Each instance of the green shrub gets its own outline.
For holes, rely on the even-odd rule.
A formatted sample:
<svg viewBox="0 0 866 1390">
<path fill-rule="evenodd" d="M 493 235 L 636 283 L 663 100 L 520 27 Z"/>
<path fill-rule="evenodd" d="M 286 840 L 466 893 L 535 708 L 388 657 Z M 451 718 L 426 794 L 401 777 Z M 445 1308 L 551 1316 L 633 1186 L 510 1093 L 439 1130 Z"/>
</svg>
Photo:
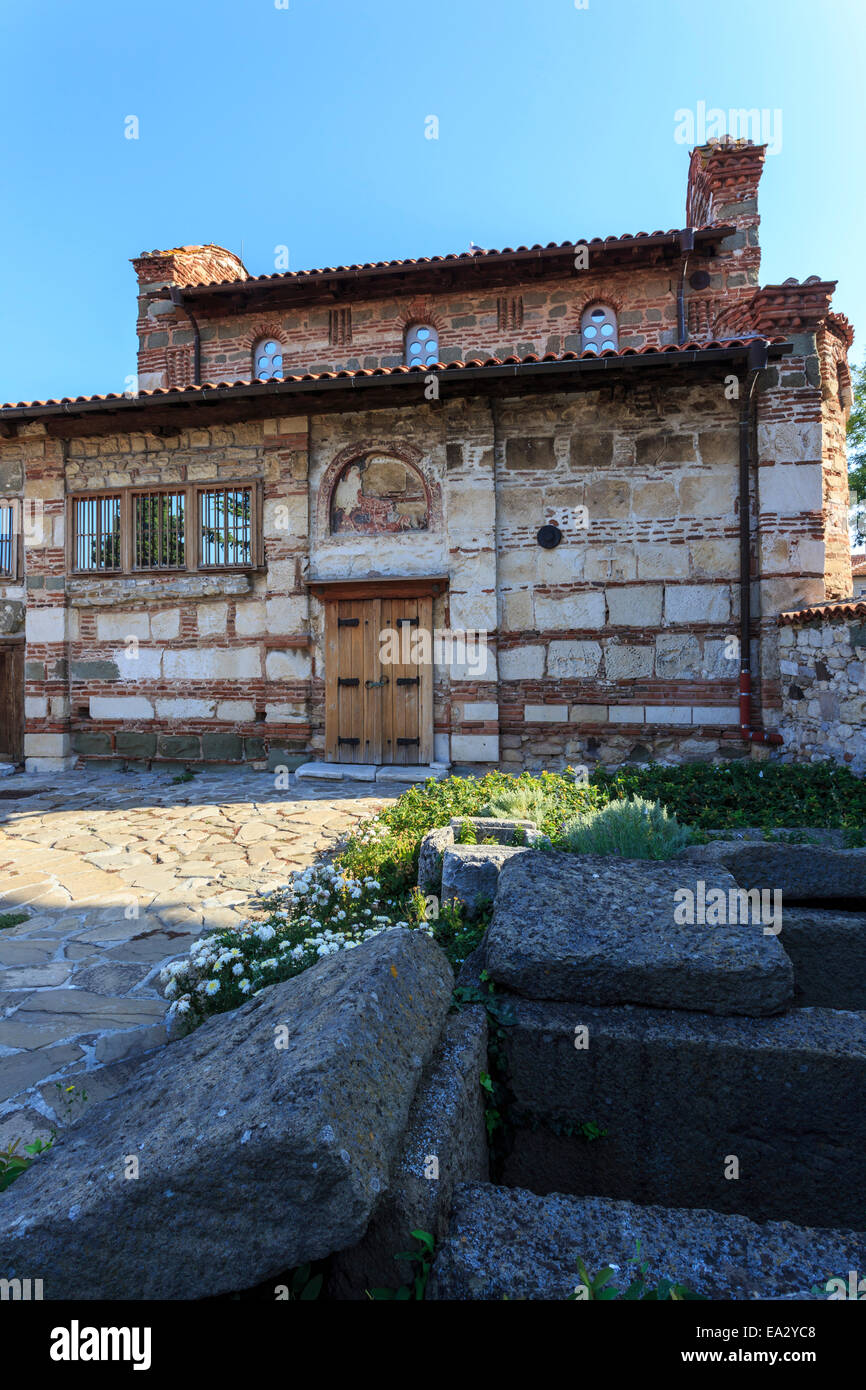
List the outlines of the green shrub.
<svg viewBox="0 0 866 1390">
<path fill-rule="evenodd" d="M 524 781 L 515 778 L 513 786 L 507 787 L 496 793 L 481 809 L 479 814 L 484 817 L 507 819 L 524 819 L 533 821 L 537 826 L 552 812 L 557 810 L 557 800 L 551 791 L 537 782 Z"/>
<path fill-rule="evenodd" d="M 630 859 L 668 859 L 690 843 L 692 838 L 689 828 L 681 826 L 662 804 L 636 797 L 632 799 L 612 802 L 604 808 L 583 813 L 567 823 L 555 846 L 574 853 L 617 856 Z"/>
</svg>

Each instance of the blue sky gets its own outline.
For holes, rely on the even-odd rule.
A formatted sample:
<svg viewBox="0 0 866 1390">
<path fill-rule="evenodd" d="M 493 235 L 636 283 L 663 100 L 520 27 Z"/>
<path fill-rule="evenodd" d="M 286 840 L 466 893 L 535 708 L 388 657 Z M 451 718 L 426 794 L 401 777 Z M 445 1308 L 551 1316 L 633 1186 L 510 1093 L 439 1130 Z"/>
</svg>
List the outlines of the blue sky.
<svg viewBox="0 0 866 1390">
<path fill-rule="evenodd" d="M 0 228 L 0 399 L 7 401 L 120 390 L 135 367 L 135 281 L 128 259 L 146 249 L 210 240 L 241 253 L 252 274 L 272 272 L 276 246 L 288 246 L 290 269 L 465 250 L 471 240 L 486 248 L 683 226 L 688 150 L 674 138 L 677 109 L 754 107 L 781 112 L 781 151 L 767 160 L 760 194 L 764 282 L 817 274 L 840 281 L 834 303 L 860 329 L 854 359 L 862 361 L 866 322 L 862 248 L 866 207 L 860 149 L 866 122 L 866 6 L 859 0 L 730 3 L 710 8 L 684 0 L 524 0 L 287 0 L 161 0 L 135 7 L 102 0 L 7 0 L 0 18 L 2 190 Z M 138 117 L 139 139 L 124 138 L 128 116 Z M 438 117 L 439 139 L 425 139 L 425 121 Z"/>
</svg>

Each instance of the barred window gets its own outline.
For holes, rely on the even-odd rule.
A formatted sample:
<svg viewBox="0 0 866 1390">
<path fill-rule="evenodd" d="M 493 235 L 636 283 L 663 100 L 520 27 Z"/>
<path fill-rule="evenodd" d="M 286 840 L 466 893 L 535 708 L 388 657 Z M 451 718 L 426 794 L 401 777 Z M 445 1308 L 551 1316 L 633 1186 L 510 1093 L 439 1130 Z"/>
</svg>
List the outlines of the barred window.
<svg viewBox="0 0 866 1390">
<path fill-rule="evenodd" d="M 68 563 L 72 572 L 116 574 L 251 568 L 259 566 L 261 553 L 261 480 L 226 483 L 214 481 L 145 489 L 131 485 L 112 492 L 69 497 L 67 504 Z M 10 558 L 7 530 L 14 528 L 10 563 L 16 564 L 18 540 L 16 523 L 5 523 L 0 498 L 0 567 Z"/>
<path fill-rule="evenodd" d="M 121 520 L 121 497 L 117 495 L 105 495 L 97 497 L 73 498 L 73 566 L 75 570 L 103 572 L 118 571 L 121 567 L 120 526 Z"/>
<path fill-rule="evenodd" d="M 16 510 L 15 502 L 0 503 L 0 576 L 7 578 L 17 578 L 17 559 L 18 547 L 17 543 Z"/>
<path fill-rule="evenodd" d="M 200 565 L 204 567 L 249 566 L 252 562 L 252 491 L 250 487 L 207 488 L 199 492 Z"/>
<path fill-rule="evenodd" d="M 183 491 L 155 491 L 133 495 L 134 569 L 176 569 L 185 567 L 185 508 L 186 496 Z"/>
</svg>

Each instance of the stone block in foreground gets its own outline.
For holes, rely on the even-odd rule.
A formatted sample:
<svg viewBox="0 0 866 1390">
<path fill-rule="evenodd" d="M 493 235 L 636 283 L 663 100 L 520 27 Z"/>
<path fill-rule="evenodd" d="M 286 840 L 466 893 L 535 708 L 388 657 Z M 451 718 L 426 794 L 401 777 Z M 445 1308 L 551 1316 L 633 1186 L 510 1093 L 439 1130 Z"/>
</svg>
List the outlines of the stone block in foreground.
<svg viewBox="0 0 866 1390">
<path fill-rule="evenodd" d="M 612 1282 L 622 1291 L 628 1284 L 639 1240 L 641 1260 L 649 1264 L 647 1279 L 669 1278 L 710 1299 L 744 1300 L 806 1299 L 825 1296 L 810 1291 L 866 1265 L 866 1237 L 863 1233 L 802 1227 L 786 1221 L 758 1224 L 746 1218 L 707 1210 L 643 1206 L 601 1197 L 575 1197 L 554 1193 L 543 1198 L 523 1189 L 469 1183 L 455 1189 L 448 1239 L 439 1247 L 427 1291 L 427 1300 L 565 1300 L 579 1282 L 578 1256 L 591 1276 L 610 1263 L 619 1266 Z"/>
<path fill-rule="evenodd" d="M 454 1184 L 487 1180 L 489 1161 L 480 1073 L 487 1071 L 487 1024 L 484 1009 L 474 1006 L 449 1016 L 438 1047 L 415 1094 L 404 1142 L 392 1169 L 392 1180 L 360 1243 L 334 1257 L 330 1266 L 329 1296 L 341 1299 L 363 1299 L 372 1287 L 396 1287 L 411 1280 L 412 1268 L 394 1256 L 415 1248 L 410 1232 L 417 1228 L 431 1232 L 438 1243 L 446 1233 Z"/>
<path fill-rule="evenodd" d="M 443 902 L 458 899 L 466 905 L 470 917 L 484 901 L 492 902 L 496 894 L 500 871 L 509 859 L 515 856 L 525 855 L 527 851 L 523 848 L 494 845 L 488 846 L 455 844 L 445 849 L 442 866 L 441 895 Z"/>
<path fill-rule="evenodd" d="M 263 992 L 236 1011 L 215 1017 L 141 1066 L 125 1091 L 101 1103 L 3 1195 L 0 1212 L 0 1277 L 42 1278 L 45 1299 L 186 1299 L 251 1287 L 274 1275 L 358 1242 L 389 1180 L 419 1079 L 434 1050 L 449 1006 L 454 975 L 443 953 L 425 934 L 394 929 Z M 128 1155 L 138 1158 L 139 1177 L 124 1177 Z"/>
<path fill-rule="evenodd" d="M 637 1004 L 723 1014 L 769 1015 L 783 1010 L 793 996 L 793 966 L 775 936 L 765 934 L 761 923 L 678 923 L 675 918 L 682 889 L 693 893 L 696 917 L 701 898 L 714 889 L 725 894 L 727 917 L 742 914 L 730 911 L 730 892 L 738 887 L 726 868 L 707 863 L 698 865 L 679 859 L 662 862 L 528 850 L 504 863 L 498 877 L 494 913 L 486 940 L 486 965 L 495 982 L 525 997 L 593 1004 Z"/>
</svg>

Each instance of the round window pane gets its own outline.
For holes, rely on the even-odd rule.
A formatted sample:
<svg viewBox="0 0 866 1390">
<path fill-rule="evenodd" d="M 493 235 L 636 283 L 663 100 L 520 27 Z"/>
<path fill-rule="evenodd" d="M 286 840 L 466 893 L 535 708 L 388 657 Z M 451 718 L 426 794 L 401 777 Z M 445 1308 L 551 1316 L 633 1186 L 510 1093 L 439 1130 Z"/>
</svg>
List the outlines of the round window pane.
<svg viewBox="0 0 866 1390">
<path fill-rule="evenodd" d="M 268 369 L 269 363 L 269 358 L 262 356 L 257 359 L 256 366 L 260 373 Z"/>
<path fill-rule="evenodd" d="M 597 322 L 605 318 L 605 312 L 602 308 L 597 308 L 592 311 L 591 316 L 593 320 Z"/>
<path fill-rule="evenodd" d="M 416 332 L 417 338 L 422 341 L 426 340 L 430 335 L 430 330 L 426 328 L 419 328 Z"/>
<path fill-rule="evenodd" d="M 410 357 L 416 357 L 420 358 L 422 349 L 420 344 L 416 343 L 413 343 L 410 348 Z"/>
<path fill-rule="evenodd" d="M 265 344 L 265 351 L 269 354 L 275 354 L 278 350 L 278 344 L 274 341 L 270 341 Z"/>
<path fill-rule="evenodd" d="M 591 323 L 584 328 L 584 336 L 589 339 L 597 337 L 597 329 Z"/>
<path fill-rule="evenodd" d="M 427 353 L 426 362 L 428 365 L 436 363 L 438 359 L 438 354 L 434 351 L 432 351 Z"/>
<path fill-rule="evenodd" d="M 273 359 L 273 363 L 274 367 L 281 367 L 283 363 L 283 358 L 281 354 L 277 354 Z"/>
<path fill-rule="evenodd" d="M 585 345 L 584 350 L 596 355 L 598 352 L 598 348 L 597 344 L 588 341 Z"/>
<path fill-rule="evenodd" d="M 610 323 L 604 323 L 601 328 L 602 337 L 606 337 L 608 338 L 612 336 L 614 331 L 613 327 Z"/>
</svg>

